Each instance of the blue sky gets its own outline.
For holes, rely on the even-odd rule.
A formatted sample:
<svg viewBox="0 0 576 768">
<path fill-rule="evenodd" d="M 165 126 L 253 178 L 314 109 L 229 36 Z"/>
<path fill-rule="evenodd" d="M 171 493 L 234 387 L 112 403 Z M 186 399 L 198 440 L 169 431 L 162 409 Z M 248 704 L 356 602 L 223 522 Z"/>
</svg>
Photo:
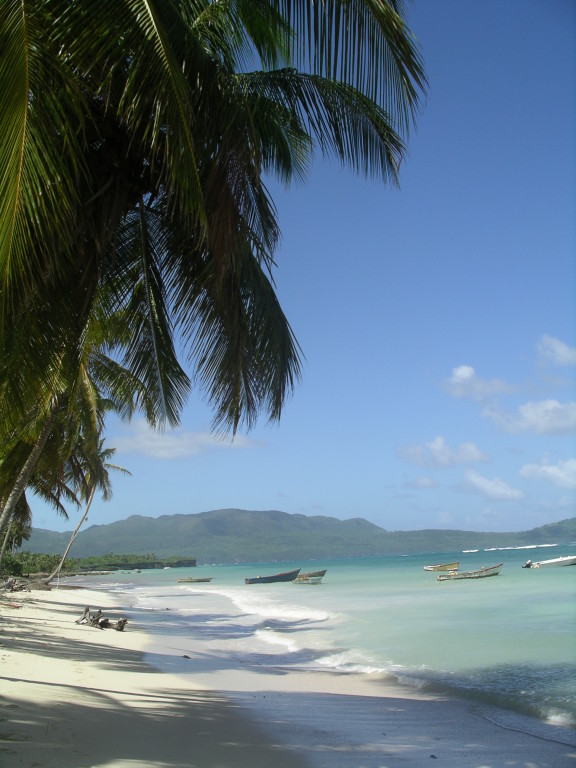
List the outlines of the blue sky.
<svg viewBox="0 0 576 768">
<path fill-rule="evenodd" d="M 108 443 L 118 449 L 114 461 L 132 472 L 131 478 L 112 474 L 114 493 L 110 502 L 94 501 L 87 525 L 108 523 L 132 515 L 188 514 L 229 507 L 347 518 L 362 517 L 388 530 L 451 528 L 471 530 L 523 530 L 576 515 L 576 4 L 569 0 L 417 0 L 409 9 L 409 22 L 422 47 L 430 90 L 396 190 L 367 181 L 318 158 L 306 182 L 287 191 L 273 186 L 282 232 L 276 277 L 278 295 L 305 354 L 304 376 L 277 427 L 261 422 L 254 431 L 224 442 L 210 435 L 211 415 L 196 392 L 186 408 L 181 429 L 161 435 L 150 433 L 141 421 L 109 424 Z M 72 509 L 68 524 L 31 498 L 35 527 L 71 530 L 80 514 Z"/>
</svg>

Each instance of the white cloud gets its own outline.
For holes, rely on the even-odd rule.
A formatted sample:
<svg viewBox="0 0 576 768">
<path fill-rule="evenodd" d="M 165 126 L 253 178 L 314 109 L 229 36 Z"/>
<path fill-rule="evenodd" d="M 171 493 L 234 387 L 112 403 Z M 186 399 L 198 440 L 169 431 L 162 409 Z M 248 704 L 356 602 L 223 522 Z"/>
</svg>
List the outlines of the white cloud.
<svg viewBox="0 0 576 768">
<path fill-rule="evenodd" d="M 560 340 L 545 334 L 539 340 L 537 344 L 537 350 L 542 360 L 546 361 L 558 366 L 571 366 L 576 365 L 576 348 L 570 347 L 564 342 Z"/>
<path fill-rule="evenodd" d="M 507 414 L 494 407 L 485 408 L 483 415 L 491 420 L 504 430 L 511 433 L 528 432 L 539 434 L 564 434 L 576 431 L 576 402 L 561 403 L 554 399 L 542 400 L 544 401 L 529 402 L 519 407 L 517 414 Z"/>
<path fill-rule="evenodd" d="M 512 387 L 501 379 L 482 379 L 477 376 L 474 368 L 468 365 L 462 365 L 453 369 L 450 378 L 445 381 L 445 390 L 451 395 L 459 398 L 470 397 L 477 400 L 481 400 L 501 393 L 513 391 Z"/>
<path fill-rule="evenodd" d="M 523 466 L 520 471 L 520 475 L 527 478 L 548 480 L 553 484 L 560 487 L 572 489 L 576 489 L 576 459 L 571 459 L 559 462 L 555 466 L 546 463 L 538 464 L 528 464 Z"/>
<path fill-rule="evenodd" d="M 403 447 L 398 450 L 398 455 L 409 463 L 430 468 L 444 468 L 463 464 L 486 463 L 490 458 L 471 442 L 463 443 L 454 449 L 449 448 L 442 436 L 438 436 L 424 445 L 416 445 Z"/>
<path fill-rule="evenodd" d="M 125 436 L 111 437 L 110 444 L 120 453 L 135 453 L 159 459 L 180 459 L 198 455 L 214 448 L 240 448 L 245 447 L 251 443 L 244 438 L 237 436 L 233 442 L 222 440 L 209 433 L 199 433 L 185 432 L 178 429 L 168 432 L 152 431 L 144 421 L 136 421 L 132 426 L 131 434 Z"/>
<path fill-rule="evenodd" d="M 469 470 L 466 474 L 466 481 L 469 489 L 480 494 L 491 501 L 510 501 L 522 499 L 524 495 L 521 491 L 510 486 L 498 477 L 490 479 L 483 476 L 473 470 Z"/>
</svg>

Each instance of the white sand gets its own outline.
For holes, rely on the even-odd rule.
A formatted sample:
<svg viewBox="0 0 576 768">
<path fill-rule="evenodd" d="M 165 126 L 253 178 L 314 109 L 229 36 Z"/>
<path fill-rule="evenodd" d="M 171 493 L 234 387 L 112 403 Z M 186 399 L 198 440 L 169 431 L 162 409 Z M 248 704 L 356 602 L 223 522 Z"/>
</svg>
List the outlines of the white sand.
<svg viewBox="0 0 576 768">
<path fill-rule="evenodd" d="M 494 724 L 465 701 L 410 691 L 399 686 L 333 674 L 273 671 L 231 662 L 211 652 L 210 643 L 198 638 L 173 638 L 168 652 L 131 620 L 123 632 L 75 624 L 85 605 L 102 609 L 105 615 L 114 620 L 126 615 L 107 593 L 59 588 L 50 592 L 13 593 L 0 598 L 0 767 L 5 768 L 298 768 L 383 768 L 435 765 L 450 768 L 576 768 L 576 732 L 542 724 L 539 737 L 521 732 Z M 143 660 L 165 668 L 173 667 L 173 673 L 159 672 Z"/>
</svg>

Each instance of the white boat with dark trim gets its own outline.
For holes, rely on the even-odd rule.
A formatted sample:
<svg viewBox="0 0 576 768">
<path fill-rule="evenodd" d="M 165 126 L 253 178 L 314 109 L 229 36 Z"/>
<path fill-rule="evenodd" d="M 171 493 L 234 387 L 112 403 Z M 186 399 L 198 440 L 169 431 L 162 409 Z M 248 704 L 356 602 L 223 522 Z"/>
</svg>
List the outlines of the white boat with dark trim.
<svg viewBox="0 0 576 768">
<path fill-rule="evenodd" d="M 499 575 L 501 569 L 504 563 L 500 563 L 489 567 L 485 567 L 475 571 L 453 571 L 439 574 L 437 577 L 437 581 L 468 579 L 477 579 Z"/>
<path fill-rule="evenodd" d="M 561 556 L 556 558 L 535 562 L 535 563 L 528 559 L 522 567 L 525 568 L 533 568 L 535 569 L 543 567 L 558 566 L 569 566 L 576 565 L 576 555 L 571 556 Z"/>
</svg>

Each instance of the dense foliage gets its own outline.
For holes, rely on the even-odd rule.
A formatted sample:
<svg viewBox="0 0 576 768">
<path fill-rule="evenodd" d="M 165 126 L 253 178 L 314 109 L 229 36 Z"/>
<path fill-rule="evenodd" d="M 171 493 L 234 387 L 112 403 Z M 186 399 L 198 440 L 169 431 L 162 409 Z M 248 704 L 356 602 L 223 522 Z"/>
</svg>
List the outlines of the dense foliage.
<svg viewBox="0 0 576 768">
<path fill-rule="evenodd" d="M 184 564 L 188 567 L 195 565 L 195 559 L 189 559 L 185 561 L 178 557 L 158 558 L 153 554 L 111 554 L 81 558 L 70 558 L 66 560 L 61 572 L 63 576 L 85 571 L 101 571 L 122 569 L 127 570 L 156 568 L 175 567 Z M 6 554 L 3 563 L 3 575 L 21 576 L 50 573 L 56 568 L 62 556 L 23 551 L 16 554 Z"/>
</svg>

